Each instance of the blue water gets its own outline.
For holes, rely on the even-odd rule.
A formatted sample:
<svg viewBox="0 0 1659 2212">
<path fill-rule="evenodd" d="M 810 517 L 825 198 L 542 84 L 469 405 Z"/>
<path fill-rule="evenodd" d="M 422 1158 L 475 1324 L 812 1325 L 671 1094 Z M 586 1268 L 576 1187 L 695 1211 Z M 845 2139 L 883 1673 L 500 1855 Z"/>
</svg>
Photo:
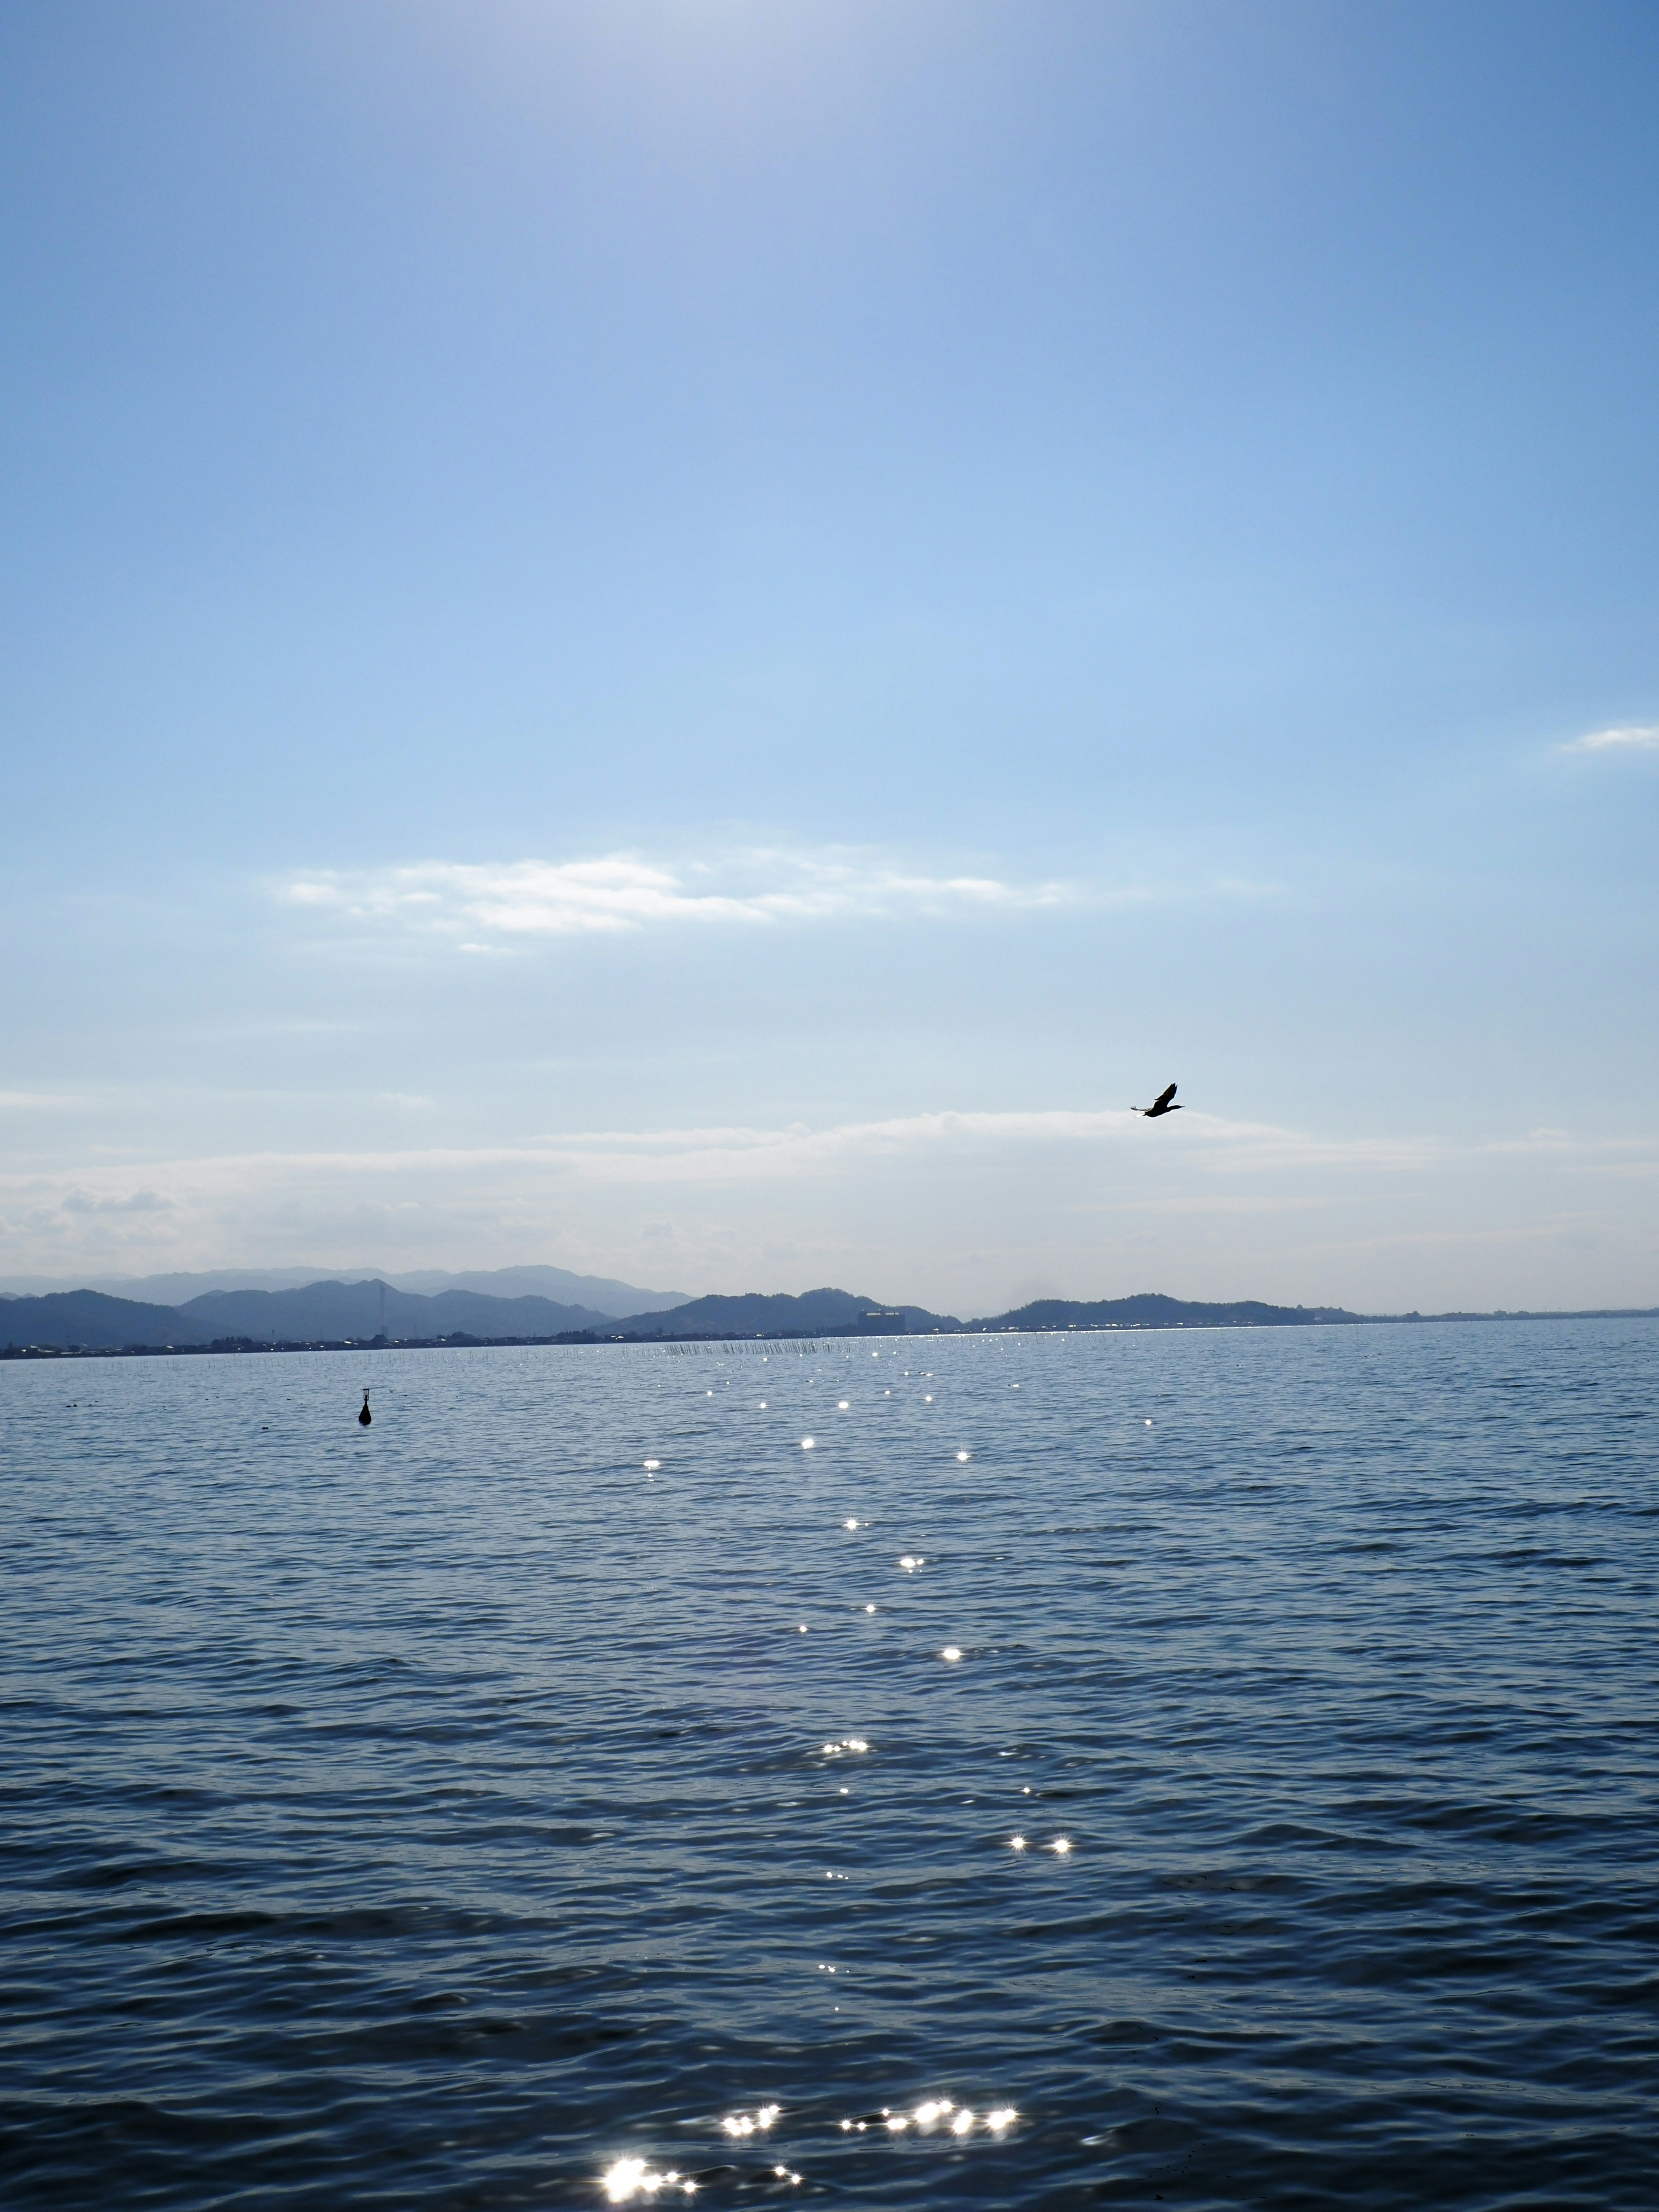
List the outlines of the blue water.
<svg viewBox="0 0 1659 2212">
<path fill-rule="evenodd" d="M 0 2185 L 12 2206 L 382 2208 L 773 2202 L 830 2193 L 860 2206 L 1625 2207 L 1659 2205 L 1656 1657 L 1659 1656 L 1659 1328 L 1615 1322 L 960 1340 L 735 1350 L 555 1349 L 12 1364 L 0 1369 L 6 1515 L 0 2005 Z"/>
</svg>

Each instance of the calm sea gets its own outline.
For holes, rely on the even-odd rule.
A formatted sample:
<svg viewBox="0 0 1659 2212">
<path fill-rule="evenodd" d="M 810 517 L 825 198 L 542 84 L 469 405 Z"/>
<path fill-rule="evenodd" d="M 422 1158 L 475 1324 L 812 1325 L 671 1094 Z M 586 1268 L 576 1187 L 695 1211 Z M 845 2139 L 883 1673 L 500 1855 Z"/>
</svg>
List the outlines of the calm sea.
<svg viewBox="0 0 1659 2212">
<path fill-rule="evenodd" d="M 811 1347 L 491 1351 L 14 1364 L 0 1368 L 4 1530 L 0 2185 L 12 2206 L 295 2208 L 770 2203 L 827 2194 L 861 2206 L 1654 2207 L 1659 2203 L 1659 1842 L 1655 1765 L 1659 1574 L 1659 1325 L 1613 1321 L 844 1343 Z"/>
</svg>

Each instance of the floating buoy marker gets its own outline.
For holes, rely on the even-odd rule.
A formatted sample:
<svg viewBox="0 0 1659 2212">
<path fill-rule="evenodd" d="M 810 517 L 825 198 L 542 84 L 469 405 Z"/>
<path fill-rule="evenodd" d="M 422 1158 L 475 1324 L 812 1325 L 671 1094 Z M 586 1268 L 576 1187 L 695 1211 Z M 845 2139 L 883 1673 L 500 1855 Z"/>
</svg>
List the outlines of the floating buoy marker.
<svg viewBox="0 0 1659 2212">
<path fill-rule="evenodd" d="M 366 1388 L 363 1393 L 363 1403 L 357 1418 L 360 1425 L 365 1427 L 371 1425 L 373 1417 L 370 1412 L 368 1401 L 369 1393 Z"/>
</svg>

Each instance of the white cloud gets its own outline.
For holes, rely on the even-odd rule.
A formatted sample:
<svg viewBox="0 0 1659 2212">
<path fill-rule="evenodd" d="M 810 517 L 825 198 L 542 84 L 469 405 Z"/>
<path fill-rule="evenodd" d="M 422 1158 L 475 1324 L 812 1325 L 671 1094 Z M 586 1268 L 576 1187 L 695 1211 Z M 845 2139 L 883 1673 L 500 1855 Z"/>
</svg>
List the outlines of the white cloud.
<svg viewBox="0 0 1659 2212">
<path fill-rule="evenodd" d="M 915 874 L 854 849 L 833 848 L 812 853 L 761 849 L 730 854 L 714 863 L 669 866 L 618 853 L 584 860 L 485 863 L 427 862 L 359 872 L 321 872 L 293 878 L 281 888 L 289 903 L 337 919 L 450 937 L 465 951 L 495 950 L 503 939 L 629 931 L 672 923 L 755 925 L 897 915 L 953 916 L 1049 908 L 1076 902 L 1079 894 L 1060 883 L 1018 884 L 984 876 Z"/>
<path fill-rule="evenodd" d="M 1614 726 L 1588 733 L 1560 747 L 1567 754 L 1659 751 L 1659 724 Z"/>
</svg>

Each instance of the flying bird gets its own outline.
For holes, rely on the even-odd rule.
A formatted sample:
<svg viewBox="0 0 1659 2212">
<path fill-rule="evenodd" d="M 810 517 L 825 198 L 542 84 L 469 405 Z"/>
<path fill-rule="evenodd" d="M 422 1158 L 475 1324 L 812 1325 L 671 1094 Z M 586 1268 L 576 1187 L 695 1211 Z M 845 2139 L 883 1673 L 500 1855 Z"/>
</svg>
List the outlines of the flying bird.
<svg viewBox="0 0 1659 2212">
<path fill-rule="evenodd" d="M 1158 1097 L 1150 1108 L 1132 1109 L 1148 1118 L 1159 1118 L 1170 1111 L 1183 1110 L 1179 1105 L 1173 1104 L 1177 1086 L 1173 1081 Z"/>
</svg>

